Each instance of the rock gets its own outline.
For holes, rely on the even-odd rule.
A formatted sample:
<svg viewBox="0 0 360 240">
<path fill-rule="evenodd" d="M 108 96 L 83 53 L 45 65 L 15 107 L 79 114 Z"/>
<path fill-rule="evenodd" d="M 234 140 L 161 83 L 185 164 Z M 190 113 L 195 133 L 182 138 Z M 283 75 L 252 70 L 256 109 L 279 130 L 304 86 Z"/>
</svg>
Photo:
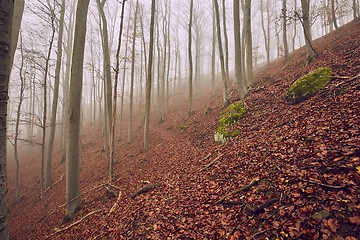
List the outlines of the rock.
<svg viewBox="0 0 360 240">
<path fill-rule="evenodd" d="M 300 78 L 293 83 L 290 87 L 288 91 L 288 99 L 291 104 L 299 103 L 308 99 L 315 95 L 320 90 L 329 82 L 332 74 L 332 69 L 325 67 L 319 68 Z"/>
</svg>

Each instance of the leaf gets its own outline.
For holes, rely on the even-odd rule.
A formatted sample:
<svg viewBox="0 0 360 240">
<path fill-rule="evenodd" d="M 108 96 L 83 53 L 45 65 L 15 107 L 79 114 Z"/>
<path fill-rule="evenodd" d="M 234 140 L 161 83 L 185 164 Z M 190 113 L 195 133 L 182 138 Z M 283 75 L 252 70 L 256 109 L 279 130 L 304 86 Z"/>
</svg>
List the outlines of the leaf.
<svg viewBox="0 0 360 240">
<path fill-rule="evenodd" d="M 352 217 L 349 217 L 350 222 L 354 224 L 360 224 L 360 216 L 356 216 Z"/>
<path fill-rule="evenodd" d="M 360 174 L 360 166 L 358 166 L 356 167 L 358 174 Z"/>
</svg>

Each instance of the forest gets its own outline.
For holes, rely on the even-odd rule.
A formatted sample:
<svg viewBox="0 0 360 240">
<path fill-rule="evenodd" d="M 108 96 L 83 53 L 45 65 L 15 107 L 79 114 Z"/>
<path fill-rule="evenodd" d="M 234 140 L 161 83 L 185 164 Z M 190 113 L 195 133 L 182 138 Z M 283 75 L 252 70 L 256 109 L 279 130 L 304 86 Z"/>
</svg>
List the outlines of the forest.
<svg viewBox="0 0 360 240">
<path fill-rule="evenodd" d="M 359 0 L 232 0 L 92 0 L 1 0 L 0 5 L 0 239 L 337 239 L 353 240 L 359 237 L 360 167 L 359 99 L 360 69 L 360 36 Z"/>
</svg>

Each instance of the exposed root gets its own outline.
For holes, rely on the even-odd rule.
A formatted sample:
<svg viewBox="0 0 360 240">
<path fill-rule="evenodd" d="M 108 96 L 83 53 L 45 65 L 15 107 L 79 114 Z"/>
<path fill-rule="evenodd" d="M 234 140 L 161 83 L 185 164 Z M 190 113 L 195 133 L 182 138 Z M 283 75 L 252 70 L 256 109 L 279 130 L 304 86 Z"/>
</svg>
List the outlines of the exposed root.
<svg viewBox="0 0 360 240">
<path fill-rule="evenodd" d="M 258 182 L 262 179 L 258 178 L 253 179 L 250 183 L 251 184 L 246 185 L 231 192 L 226 194 L 215 203 L 220 203 L 222 202 L 228 197 L 232 195 L 234 195 L 240 192 L 241 192 L 245 191 L 249 189 L 253 186 L 257 184 L 258 184 Z"/>
<path fill-rule="evenodd" d="M 221 154 L 218 156 L 212 161 L 208 164 L 203 167 L 200 171 L 202 171 L 210 167 L 221 158 L 224 154 Z"/>
<path fill-rule="evenodd" d="M 248 214 L 249 215 L 257 214 L 258 213 L 262 211 L 266 208 L 270 206 L 274 203 L 280 200 L 280 195 L 277 196 L 273 198 L 269 199 L 263 203 L 255 206 L 253 207 L 247 206 L 246 211 Z"/>
<path fill-rule="evenodd" d="M 118 206 L 118 204 L 122 194 L 121 193 L 120 191 L 118 194 L 118 197 L 116 201 L 112 207 L 107 215 L 108 216 L 110 216 L 111 212 L 112 214 Z"/>
<path fill-rule="evenodd" d="M 148 183 L 150 184 L 147 184 L 140 189 L 135 193 L 130 196 L 133 199 L 137 196 L 144 193 L 148 192 L 154 189 L 160 185 L 158 184 L 154 184 Z"/>
</svg>

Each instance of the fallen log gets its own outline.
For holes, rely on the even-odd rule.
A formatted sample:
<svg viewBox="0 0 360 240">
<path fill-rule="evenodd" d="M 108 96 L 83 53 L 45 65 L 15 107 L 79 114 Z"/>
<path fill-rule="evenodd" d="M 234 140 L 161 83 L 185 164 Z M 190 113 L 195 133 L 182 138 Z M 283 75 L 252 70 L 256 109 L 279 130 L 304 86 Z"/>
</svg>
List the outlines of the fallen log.
<svg viewBox="0 0 360 240">
<path fill-rule="evenodd" d="M 148 184 L 147 184 L 140 189 L 136 192 L 134 194 L 130 195 L 130 198 L 134 199 L 135 197 L 139 195 L 150 191 L 154 189 L 160 185 L 158 184 L 154 184 L 150 183 Z"/>
<path fill-rule="evenodd" d="M 216 203 L 220 203 L 222 202 L 228 197 L 232 195 L 234 195 L 240 192 L 241 192 L 245 191 L 249 189 L 253 186 L 257 184 L 258 184 L 258 182 L 262 179 L 258 178 L 254 178 L 250 183 L 251 184 L 246 185 L 231 192 L 226 194 L 217 201 Z"/>
<path fill-rule="evenodd" d="M 255 206 L 254 207 L 248 206 L 247 205 L 246 211 L 248 215 L 251 215 L 256 214 L 262 211 L 266 208 L 270 206 L 274 203 L 280 200 L 280 195 L 277 196 L 273 198 L 269 199 L 263 203 Z"/>
</svg>

